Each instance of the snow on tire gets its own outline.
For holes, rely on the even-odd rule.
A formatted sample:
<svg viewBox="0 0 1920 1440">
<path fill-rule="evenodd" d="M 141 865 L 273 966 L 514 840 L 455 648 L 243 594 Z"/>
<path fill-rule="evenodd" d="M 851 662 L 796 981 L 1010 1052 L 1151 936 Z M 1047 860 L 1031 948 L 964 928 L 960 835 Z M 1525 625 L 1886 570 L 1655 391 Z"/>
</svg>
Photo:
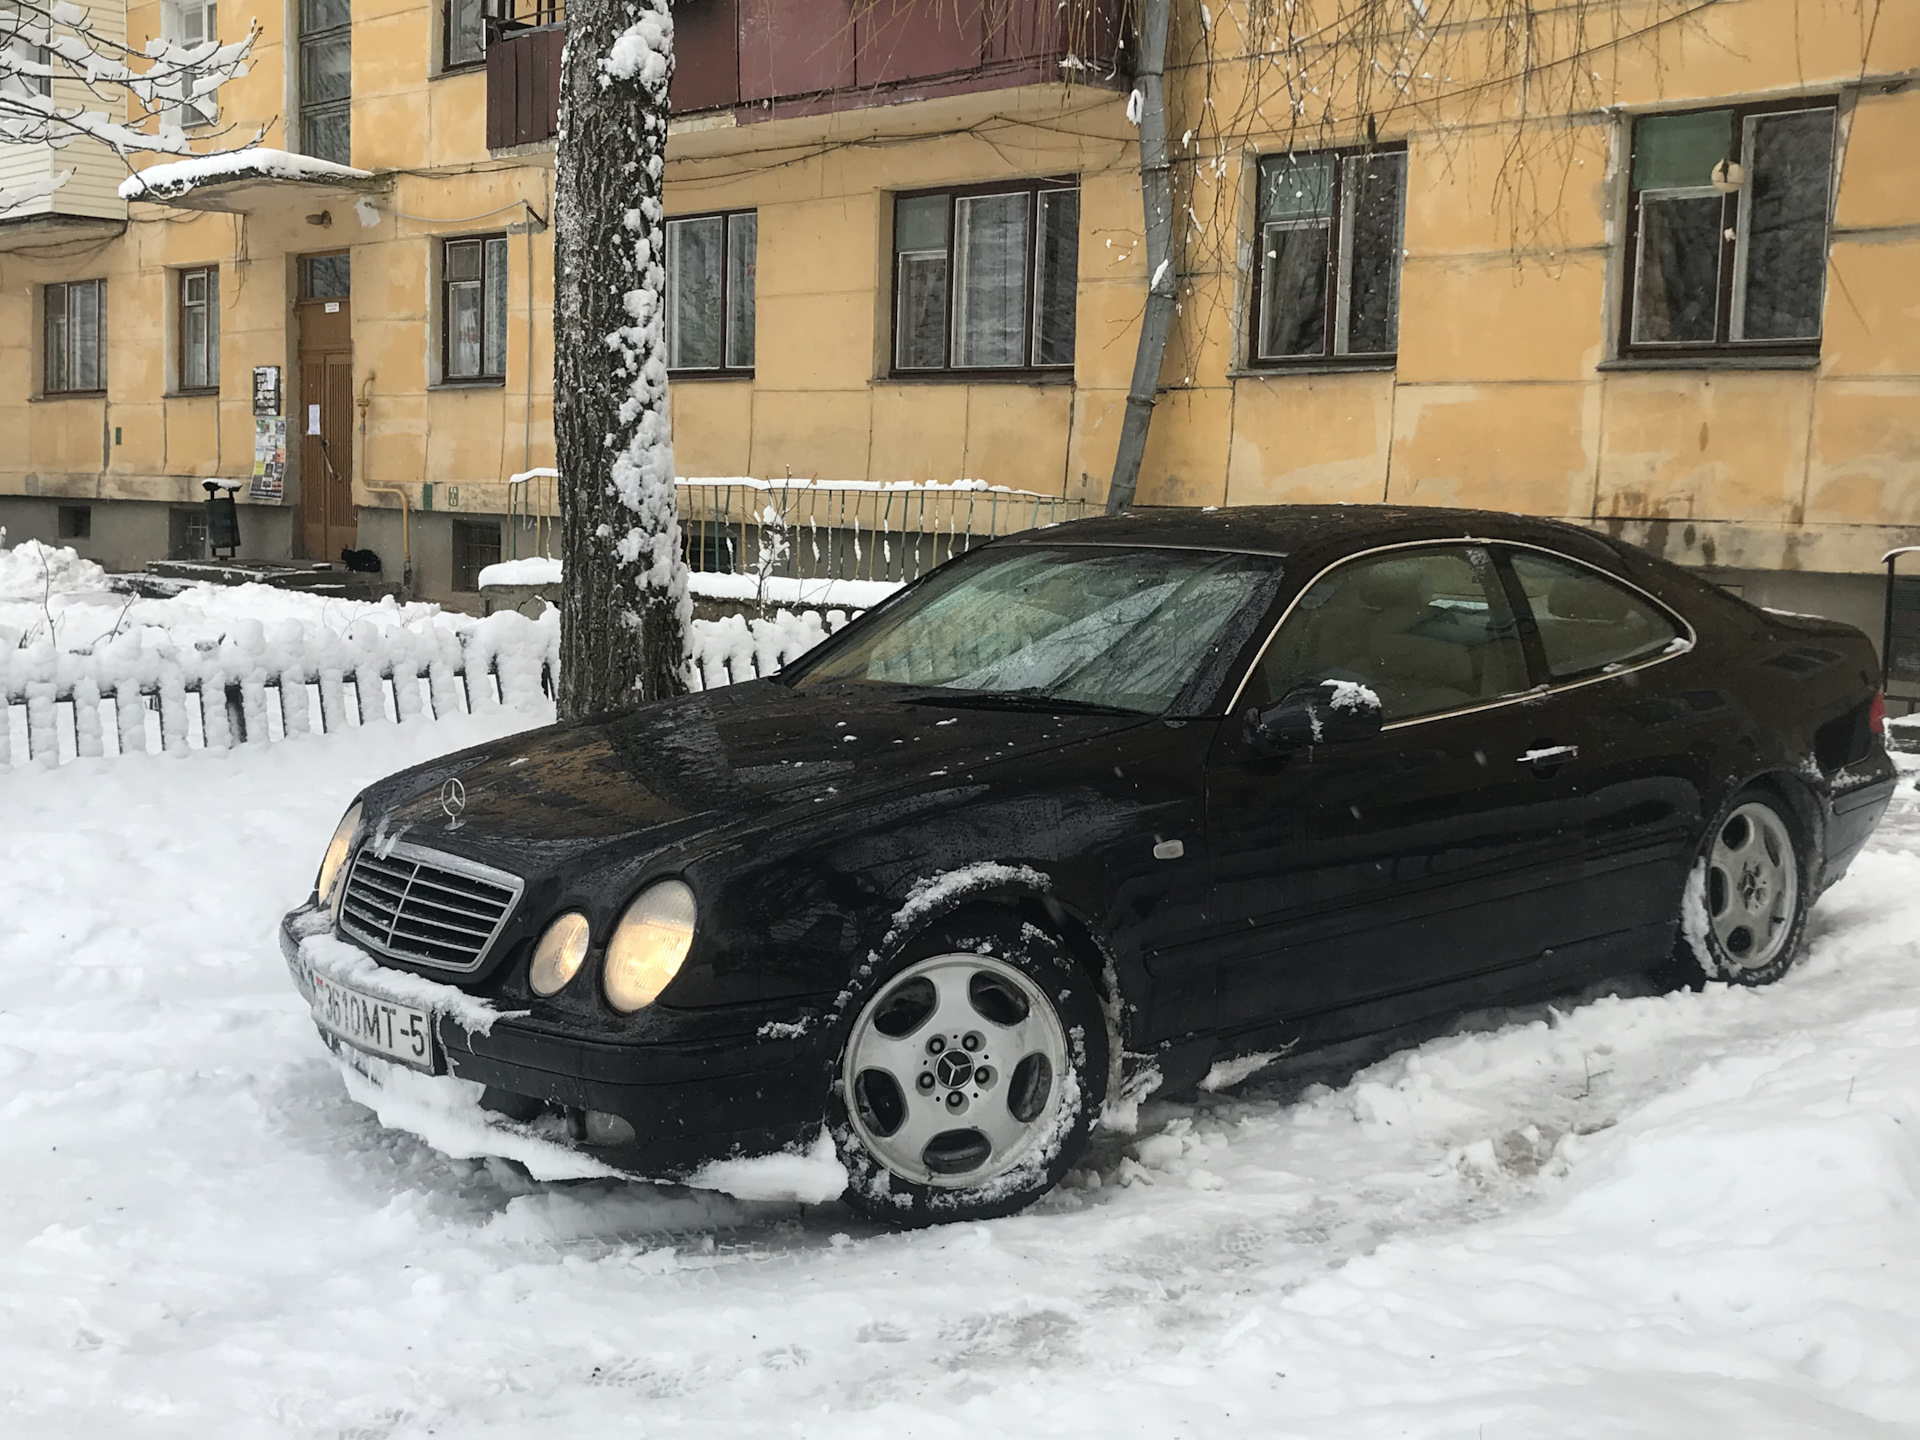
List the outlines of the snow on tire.
<svg viewBox="0 0 1920 1440">
<path fill-rule="evenodd" d="M 1674 969 L 1696 982 L 1700 978 L 1750 986 L 1770 984 L 1788 972 L 1800 948 L 1812 902 L 1809 887 L 1805 828 L 1792 806 L 1770 789 L 1749 785 L 1724 806 L 1705 835 L 1686 885 Z"/>
<path fill-rule="evenodd" d="M 883 1222 L 911 1226 L 999 1217 L 1021 1210 L 1052 1188 L 1083 1152 L 1104 1098 L 1108 1068 L 1107 1029 L 1092 981 L 1056 936 L 1008 914 L 978 911 L 937 922 L 914 939 L 854 1005 L 841 1042 L 830 1125 L 850 1178 L 847 1199 L 856 1209 Z"/>
</svg>

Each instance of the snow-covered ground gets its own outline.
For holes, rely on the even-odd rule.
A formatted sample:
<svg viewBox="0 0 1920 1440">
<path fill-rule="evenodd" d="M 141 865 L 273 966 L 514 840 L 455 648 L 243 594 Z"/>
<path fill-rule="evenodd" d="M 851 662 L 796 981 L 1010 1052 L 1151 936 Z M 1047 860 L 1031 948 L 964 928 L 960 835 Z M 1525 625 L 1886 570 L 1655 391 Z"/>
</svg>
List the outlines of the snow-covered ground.
<svg viewBox="0 0 1920 1440">
<path fill-rule="evenodd" d="M 0 777 L 0 1435 L 25 1437 L 676 1437 L 1402 1437 L 1569 1440 L 1920 1436 L 1920 799 L 1903 790 L 1876 844 L 1818 910 L 1806 962 L 1774 990 L 1656 996 L 1631 988 L 1477 1022 L 1312 1089 L 1272 1085 L 1144 1108 L 1139 1135 L 1111 1138 L 1056 1198 L 1009 1222 L 909 1234 L 876 1232 L 834 1204 L 808 1210 L 606 1181 L 536 1185 L 497 1163 L 447 1160 L 350 1103 L 287 980 L 272 935 L 279 912 L 304 894 L 337 813 L 368 778 L 527 719 L 498 715 L 345 732 L 234 752 L 96 760 Z"/>
</svg>

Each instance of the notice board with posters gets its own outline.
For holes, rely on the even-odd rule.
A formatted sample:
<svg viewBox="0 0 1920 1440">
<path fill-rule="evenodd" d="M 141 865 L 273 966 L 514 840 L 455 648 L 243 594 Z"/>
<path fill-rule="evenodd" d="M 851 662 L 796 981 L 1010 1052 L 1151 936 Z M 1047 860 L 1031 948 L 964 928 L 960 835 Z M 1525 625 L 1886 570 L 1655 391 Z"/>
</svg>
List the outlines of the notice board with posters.
<svg viewBox="0 0 1920 1440">
<path fill-rule="evenodd" d="M 255 445 L 249 495 L 250 500 L 277 502 L 284 498 L 287 425 L 284 417 L 275 415 L 255 417 Z"/>
</svg>

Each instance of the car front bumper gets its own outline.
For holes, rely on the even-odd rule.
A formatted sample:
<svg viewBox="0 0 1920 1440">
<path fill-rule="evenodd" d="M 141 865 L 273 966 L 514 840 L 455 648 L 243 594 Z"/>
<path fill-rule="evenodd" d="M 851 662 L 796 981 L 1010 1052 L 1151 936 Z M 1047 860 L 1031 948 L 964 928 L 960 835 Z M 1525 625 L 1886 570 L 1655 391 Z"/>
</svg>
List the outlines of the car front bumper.
<svg viewBox="0 0 1920 1440">
<path fill-rule="evenodd" d="M 541 1113 L 563 1116 L 571 1145 L 617 1169 L 645 1178 L 678 1179 L 712 1161 L 764 1154 L 803 1145 L 817 1135 L 825 1121 L 831 1080 L 829 1065 L 806 1033 L 787 1034 L 623 1043 L 570 1034 L 522 1015 L 500 1014 L 484 1029 L 470 1028 L 457 1013 L 416 999 L 410 1002 L 433 1011 L 434 1070 L 487 1087 L 482 1105 L 516 1121 Z M 312 935 L 330 933 L 320 912 L 309 904 L 286 914 L 279 929 L 281 950 L 303 999 L 312 1000 L 302 974 L 301 943 Z M 322 1040 L 338 1052 L 355 1046 L 315 1021 Z"/>
</svg>

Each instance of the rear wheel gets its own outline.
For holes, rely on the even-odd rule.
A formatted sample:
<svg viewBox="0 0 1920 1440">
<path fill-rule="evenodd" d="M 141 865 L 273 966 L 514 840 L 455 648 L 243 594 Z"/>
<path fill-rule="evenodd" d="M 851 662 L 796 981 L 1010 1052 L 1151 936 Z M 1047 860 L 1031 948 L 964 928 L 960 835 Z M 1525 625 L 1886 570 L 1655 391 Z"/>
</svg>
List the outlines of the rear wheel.
<svg viewBox="0 0 1920 1440">
<path fill-rule="evenodd" d="M 1749 788 L 1733 798 L 1707 836 L 1687 888 L 1678 961 L 1692 963 L 1694 976 L 1740 984 L 1759 985 L 1776 981 L 1792 966 L 1805 930 L 1809 901 L 1805 875 L 1805 849 L 1792 811 L 1773 792 Z"/>
<path fill-rule="evenodd" d="M 841 1051 L 834 1130 L 851 1176 L 848 1201 L 874 1218 L 909 1225 L 994 1217 L 1020 1210 L 1051 1188 L 1081 1154 L 1101 1103 L 1107 1064 L 1104 1022 L 1086 975 L 1058 942 L 1031 926 L 994 924 L 986 929 L 947 926 L 917 944 L 856 1012 Z"/>
</svg>

